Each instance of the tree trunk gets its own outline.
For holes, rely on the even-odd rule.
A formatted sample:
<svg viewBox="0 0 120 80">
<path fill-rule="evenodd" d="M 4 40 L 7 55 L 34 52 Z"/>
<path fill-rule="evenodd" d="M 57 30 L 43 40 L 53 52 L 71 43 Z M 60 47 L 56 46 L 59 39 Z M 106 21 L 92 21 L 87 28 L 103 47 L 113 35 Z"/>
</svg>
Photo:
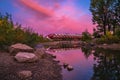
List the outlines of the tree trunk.
<svg viewBox="0 0 120 80">
<path fill-rule="evenodd" d="M 113 28 L 113 34 L 115 34 L 115 25 Z"/>
<path fill-rule="evenodd" d="M 111 27 L 109 22 L 108 25 L 108 31 L 111 31 Z"/>
<path fill-rule="evenodd" d="M 103 27 L 104 31 L 103 29 L 104 35 L 106 35 L 106 26 L 104 25 Z"/>
<path fill-rule="evenodd" d="M 103 18 L 103 23 L 104 35 L 106 35 L 106 30 L 107 21 L 106 17 L 107 19 L 107 14 L 105 12 Z"/>
</svg>

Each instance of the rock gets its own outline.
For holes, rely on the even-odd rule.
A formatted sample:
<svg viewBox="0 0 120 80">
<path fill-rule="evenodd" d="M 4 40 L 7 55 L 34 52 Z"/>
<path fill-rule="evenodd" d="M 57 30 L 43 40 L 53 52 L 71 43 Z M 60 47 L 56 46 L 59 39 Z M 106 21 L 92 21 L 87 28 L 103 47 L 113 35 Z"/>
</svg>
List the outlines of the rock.
<svg viewBox="0 0 120 80">
<path fill-rule="evenodd" d="M 56 58 L 56 55 L 52 55 L 53 58 Z"/>
<path fill-rule="evenodd" d="M 23 52 L 19 52 L 15 55 L 15 59 L 19 62 L 34 62 L 38 60 L 38 57 L 33 53 Z"/>
<path fill-rule="evenodd" d="M 68 71 L 72 71 L 73 69 L 73 67 L 69 65 L 68 64 L 67 69 Z"/>
<path fill-rule="evenodd" d="M 25 70 L 23 71 L 18 72 L 18 76 L 23 79 L 30 78 L 32 76 L 32 72 L 30 71 Z"/>
<path fill-rule="evenodd" d="M 65 63 L 63 63 L 63 67 L 66 68 L 67 68 L 69 64 Z"/>
<path fill-rule="evenodd" d="M 34 49 L 24 44 L 18 43 L 17 44 L 11 45 L 9 48 L 9 52 L 11 53 L 24 52 L 34 52 Z"/>
<path fill-rule="evenodd" d="M 92 54 L 95 53 L 95 50 L 92 50 L 91 52 Z"/>
<path fill-rule="evenodd" d="M 104 43 L 103 45 L 105 46 L 108 45 Z"/>
</svg>

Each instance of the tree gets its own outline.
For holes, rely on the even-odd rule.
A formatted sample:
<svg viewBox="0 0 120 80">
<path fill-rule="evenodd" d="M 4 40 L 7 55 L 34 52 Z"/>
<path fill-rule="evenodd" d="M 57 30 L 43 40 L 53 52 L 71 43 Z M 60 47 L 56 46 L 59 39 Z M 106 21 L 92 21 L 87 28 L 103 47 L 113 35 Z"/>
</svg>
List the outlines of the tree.
<svg viewBox="0 0 120 80">
<path fill-rule="evenodd" d="M 103 32 L 104 34 L 105 35 L 106 35 L 106 31 L 115 31 L 115 26 L 119 24 L 120 24 L 120 0 L 98 0 L 100 1 L 96 0 L 91 0 L 90 9 L 90 10 L 92 13 L 92 20 L 94 24 L 97 24 L 97 29 L 99 32 Z"/>
<path fill-rule="evenodd" d="M 119 27 L 120 25 L 120 0 L 115 0 L 113 4 L 113 9 L 111 11 L 112 15 L 111 18 L 112 16 L 111 22 L 113 23 L 111 23 L 113 26 L 113 31 L 115 34 L 115 29 Z"/>
</svg>

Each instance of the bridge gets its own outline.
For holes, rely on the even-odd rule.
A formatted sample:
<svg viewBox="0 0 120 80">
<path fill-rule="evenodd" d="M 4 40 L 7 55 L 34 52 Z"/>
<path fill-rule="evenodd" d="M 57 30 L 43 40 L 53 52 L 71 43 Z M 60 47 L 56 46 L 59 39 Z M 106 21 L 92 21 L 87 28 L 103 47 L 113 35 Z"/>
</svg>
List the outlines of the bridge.
<svg viewBox="0 0 120 80">
<path fill-rule="evenodd" d="M 54 40 L 80 40 L 82 36 L 83 35 L 73 34 L 50 34 L 46 36 L 48 38 Z"/>
</svg>

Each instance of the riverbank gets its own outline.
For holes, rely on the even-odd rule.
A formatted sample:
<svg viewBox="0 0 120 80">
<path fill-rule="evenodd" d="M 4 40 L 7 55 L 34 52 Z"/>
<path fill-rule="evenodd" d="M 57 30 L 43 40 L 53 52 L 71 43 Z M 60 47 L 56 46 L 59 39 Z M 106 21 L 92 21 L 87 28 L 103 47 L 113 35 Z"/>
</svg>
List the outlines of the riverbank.
<svg viewBox="0 0 120 80">
<path fill-rule="evenodd" d="M 94 49 L 97 48 L 109 49 L 114 50 L 120 50 L 120 43 L 106 44 L 98 44 L 94 41 L 89 42 L 79 41 L 56 41 L 54 42 L 42 43 L 42 45 L 47 46 L 49 46 L 51 48 L 60 48 L 60 47 L 64 48 L 68 47 L 66 48 L 70 47 L 73 48 L 76 47 L 74 48 L 79 47 L 92 48 Z"/>
<path fill-rule="evenodd" d="M 120 48 L 120 43 L 115 43 L 109 44 L 103 43 L 105 44 L 98 44 L 94 42 L 82 42 L 81 47 L 88 48 L 97 49 L 101 48 L 99 49 L 110 50 L 118 50 L 119 52 Z"/>
<path fill-rule="evenodd" d="M 97 46 L 97 48 L 100 48 L 113 50 L 120 50 L 120 43 L 116 44 L 118 43 L 115 43 L 111 44 L 102 44 Z"/>
<path fill-rule="evenodd" d="M 23 80 L 25 79 L 21 79 L 18 75 L 18 72 L 26 70 L 29 71 L 33 72 L 32 73 L 31 77 L 30 77 L 24 80 L 62 80 L 61 70 L 61 66 L 57 63 L 59 62 L 54 61 L 53 57 L 49 54 L 46 53 L 42 54 L 42 55 L 42 58 L 39 58 L 38 61 L 31 63 L 21 63 L 17 62 L 14 58 L 15 57 L 9 54 L 10 53 L 3 51 L 5 52 L 1 51 L 3 52 L 0 51 L 0 79 L 3 80 Z M 41 52 L 37 53 L 36 51 L 36 55 L 39 56 L 41 55 L 41 54 L 38 54 Z"/>
</svg>

